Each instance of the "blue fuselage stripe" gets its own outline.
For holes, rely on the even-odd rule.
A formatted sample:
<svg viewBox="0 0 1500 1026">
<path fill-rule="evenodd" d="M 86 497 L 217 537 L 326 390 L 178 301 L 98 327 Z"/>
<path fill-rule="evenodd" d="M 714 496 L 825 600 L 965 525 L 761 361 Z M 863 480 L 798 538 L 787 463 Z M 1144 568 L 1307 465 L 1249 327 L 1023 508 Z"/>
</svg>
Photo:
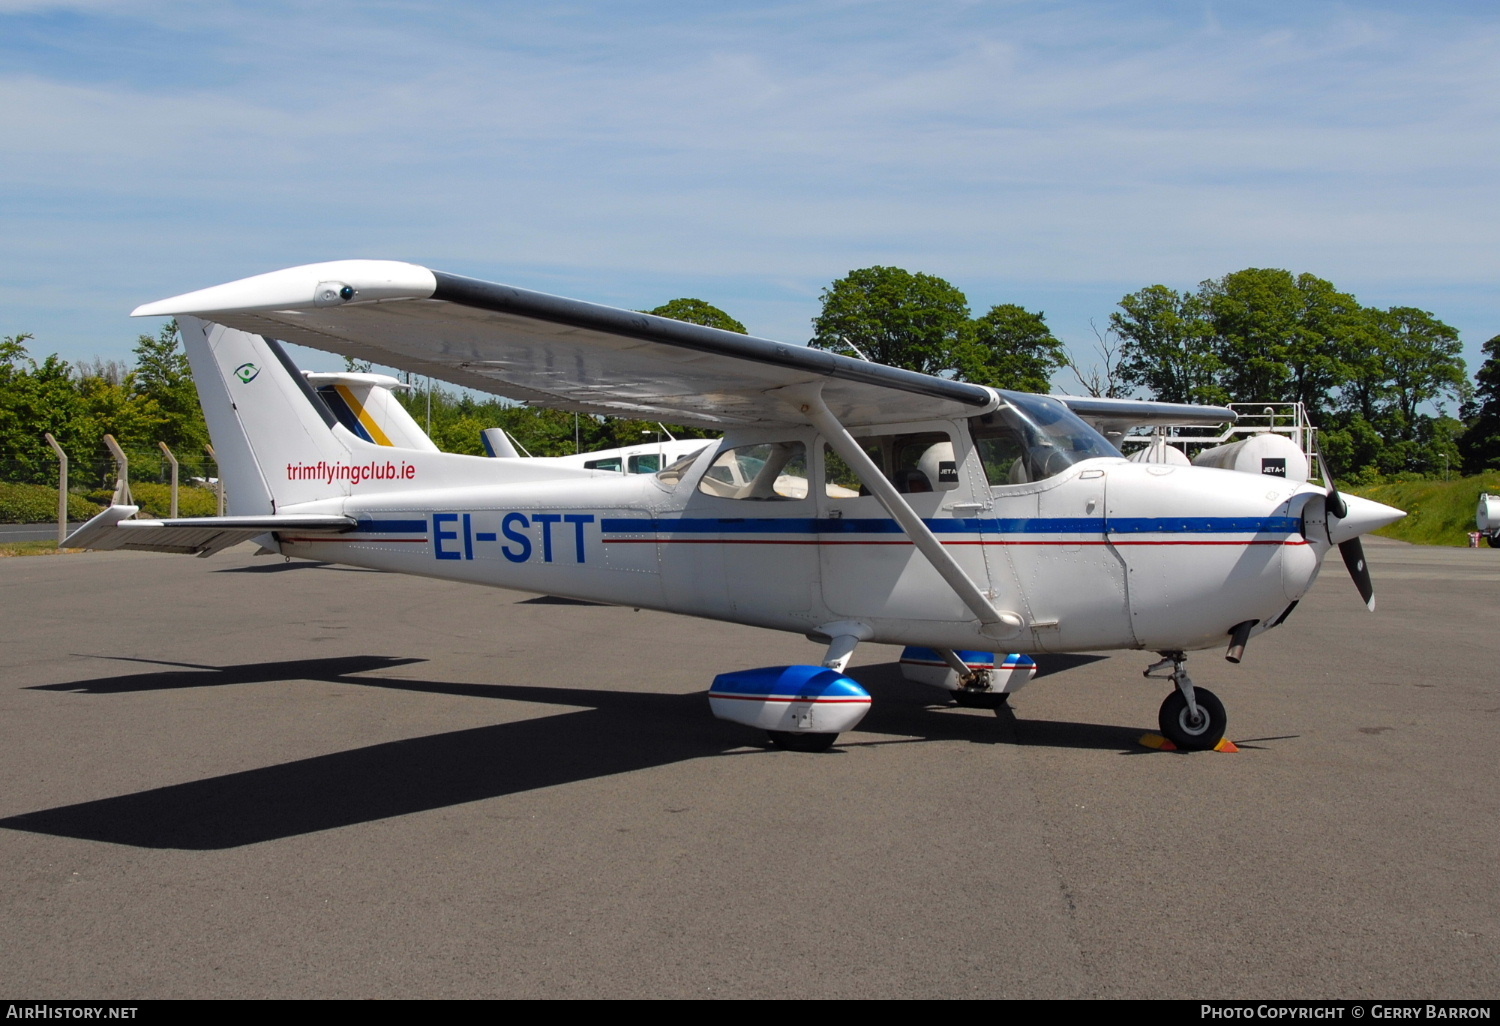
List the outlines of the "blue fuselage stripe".
<svg viewBox="0 0 1500 1026">
<path fill-rule="evenodd" d="M 934 534 L 1075 534 L 1080 535 L 1135 534 L 1295 534 L 1301 532 L 1301 520 L 1294 517 L 1164 517 L 1160 518 L 1020 518 L 996 519 L 950 518 L 923 520 Z M 684 518 L 673 519 L 605 518 L 601 522 L 603 533 L 653 534 L 903 534 L 901 527 L 893 519 L 835 518 Z"/>
<path fill-rule="evenodd" d="M 355 531 L 365 533 L 425 533 L 428 529 L 428 523 L 425 519 L 413 520 L 391 520 L 357 519 Z"/>
</svg>

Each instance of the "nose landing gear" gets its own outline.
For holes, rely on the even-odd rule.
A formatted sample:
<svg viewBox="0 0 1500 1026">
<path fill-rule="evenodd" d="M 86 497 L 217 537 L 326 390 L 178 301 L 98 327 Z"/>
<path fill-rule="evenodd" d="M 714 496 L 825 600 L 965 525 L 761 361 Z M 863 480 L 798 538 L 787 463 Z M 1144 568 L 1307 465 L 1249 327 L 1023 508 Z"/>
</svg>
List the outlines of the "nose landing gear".
<svg viewBox="0 0 1500 1026">
<path fill-rule="evenodd" d="M 1159 726 L 1163 735 L 1181 750 L 1212 750 L 1223 739 L 1227 725 L 1227 714 L 1221 701 L 1207 689 L 1195 687 L 1186 670 L 1186 656 L 1182 651 L 1161 652 L 1164 658 L 1147 669 L 1143 675 L 1149 678 L 1169 678 L 1177 687 L 1164 700 L 1159 711 Z"/>
</svg>

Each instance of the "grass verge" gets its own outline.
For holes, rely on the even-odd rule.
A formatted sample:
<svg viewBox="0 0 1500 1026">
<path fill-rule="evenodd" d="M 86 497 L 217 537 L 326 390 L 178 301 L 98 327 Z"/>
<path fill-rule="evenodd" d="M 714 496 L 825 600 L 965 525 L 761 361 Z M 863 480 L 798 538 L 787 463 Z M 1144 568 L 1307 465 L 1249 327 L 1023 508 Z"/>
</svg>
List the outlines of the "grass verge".
<svg viewBox="0 0 1500 1026">
<path fill-rule="evenodd" d="M 1500 472 L 1489 472 L 1481 475 L 1447 481 L 1435 480 L 1401 481 L 1344 490 L 1407 511 L 1406 518 L 1375 533 L 1415 544 L 1464 547 L 1468 545 L 1468 533 L 1475 530 L 1475 516 L 1479 495 L 1483 492 L 1500 495 Z"/>
<path fill-rule="evenodd" d="M 60 549 L 55 540 L 37 540 L 0 543 L 0 558 L 15 556 L 50 555 L 63 555 L 85 551 L 81 549 Z"/>
</svg>

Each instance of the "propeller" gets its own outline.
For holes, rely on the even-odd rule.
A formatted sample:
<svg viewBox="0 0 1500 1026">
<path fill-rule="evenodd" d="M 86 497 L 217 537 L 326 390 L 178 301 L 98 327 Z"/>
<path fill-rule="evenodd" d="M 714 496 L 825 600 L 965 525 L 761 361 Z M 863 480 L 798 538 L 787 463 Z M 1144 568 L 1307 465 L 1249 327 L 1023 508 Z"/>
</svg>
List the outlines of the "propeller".
<svg viewBox="0 0 1500 1026">
<path fill-rule="evenodd" d="M 1347 516 L 1347 505 L 1337 488 L 1334 478 L 1321 452 L 1317 450 L 1315 454 L 1321 475 L 1327 489 L 1327 497 L 1326 508 L 1329 515 L 1341 519 Z"/>
<path fill-rule="evenodd" d="M 1322 454 L 1319 450 L 1315 454 L 1322 477 L 1327 489 L 1325 503 L 1326 518 L 1325 523 L 1329 541 L 1337 545 L 1344 563 L 1362 599 L 1372 612 L 1375 608 L 1374 588 L 1359 535 L 1397 521 L 1406 515 L 1403 511 L 1355 496 L 1348 498 L 1342 496 Z"/>
<path fill-rule="evenodd" d="M 1376 607 L 1373 584 L 1364 555 L 1361 540 L 1357 537 L 1339 544 L 1338 548 L 1358 592 L 1370 611 L 1374 611 Z"/>
</svg>

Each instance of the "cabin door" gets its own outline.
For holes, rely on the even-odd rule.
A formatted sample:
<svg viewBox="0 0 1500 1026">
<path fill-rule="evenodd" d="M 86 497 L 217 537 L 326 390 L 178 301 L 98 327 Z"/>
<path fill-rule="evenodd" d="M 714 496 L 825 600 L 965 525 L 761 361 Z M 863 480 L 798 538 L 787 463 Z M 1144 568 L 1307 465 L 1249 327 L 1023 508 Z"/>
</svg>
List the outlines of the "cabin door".
<svg viewBox="0 0 1500 1026">
<path fill-rule="evenodd" d="M 963 622 L 974 616 L 910 540 L 876 497 L 869 494 L 846 463 L 821 439 L 817 443 L 820 460 L 813 480 L 820 478 L 818 542 L 824 604 L 837 617 Z M 976 500 L 969 475 L 961 473 L 969 453 L 966 434 L 947 424 L 921 425 L 888 434 L 857 436 L 856 440 L 981 589 L 990 587 L 976 514 L 985 499 Z"/>
</svg>

